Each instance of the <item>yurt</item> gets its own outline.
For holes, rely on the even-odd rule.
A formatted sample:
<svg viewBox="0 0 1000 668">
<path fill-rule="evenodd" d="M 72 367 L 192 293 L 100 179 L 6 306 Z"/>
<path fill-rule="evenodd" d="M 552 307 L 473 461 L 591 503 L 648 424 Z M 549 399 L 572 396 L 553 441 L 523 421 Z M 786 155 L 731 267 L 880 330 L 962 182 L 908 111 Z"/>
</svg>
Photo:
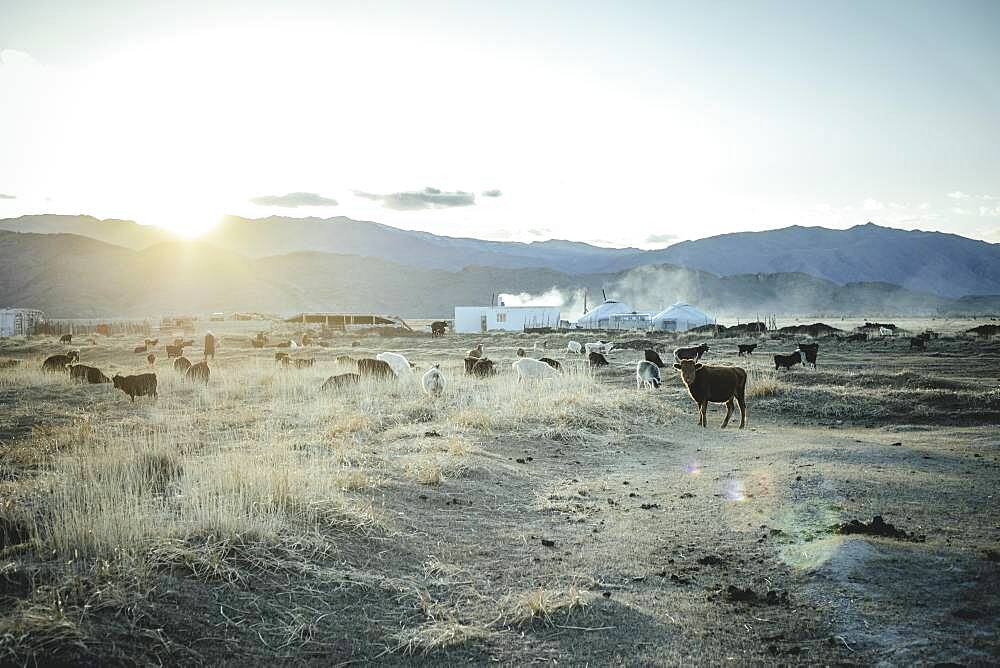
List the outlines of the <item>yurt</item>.
<svg viewBox="0 0 1000 668">
<path fill-rule="evenodd" d="M 612 327 L 612 316 L 617 316 L 634 313 L 632 309 L 628 304 L 611 300 L 607 300 L 579 318 L 574 325 L 578 328 L 589 329 L 608 329 Z"/>
<path fill-rule="evenodd" d="M 715 320 L 697 308 L 689 304 L 678 302 L 654 316 L 652 320 L 652 329 L 658 331 L 683 332 L 702 325 L 715 324 Z"/>
</svg>

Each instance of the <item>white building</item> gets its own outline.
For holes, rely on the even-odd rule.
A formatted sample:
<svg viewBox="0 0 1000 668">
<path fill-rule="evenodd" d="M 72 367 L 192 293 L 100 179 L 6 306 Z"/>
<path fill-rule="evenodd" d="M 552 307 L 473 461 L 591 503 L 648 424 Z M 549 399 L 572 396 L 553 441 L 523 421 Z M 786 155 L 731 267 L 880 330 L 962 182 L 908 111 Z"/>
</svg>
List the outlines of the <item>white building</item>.
<svg viewBox="0 0 1000 668">
<path fill-rule="evenodd" d="M 714 319 L 695 307 L 689 304 L 678 302 L 653 317 L 652 322 L 652 328 L 658 331 L 683 332 L 696 327 L 716 323 Z"/>
<path fill-rule="evenodd" d="M 7 308 L 5 309 L 0 309 L 0 337 L 21 336 L 25 336 L 33 334 L 37 325 L 43 321 L 43 312 L 39 310 L 16 308 Z"/>
<path fill-rule="evenodd" d="M 560 319 L 560 308 L 553 306 L 470 306 L 468 307 L 455 307 L 454 328 L 455 333 L 482 333 L 490 331 L 522 331 L 526 328 L 545 327 L 558 327 Z"/>
<path fill-rule="evenodd" d="M 575 327 L 585 329 L 608 329 L 617 328 L 612 323 L 612 319 L 619 319 L 622 317 L 634 314 L 634 312 L 630 306 L 624 303 L 612 300 L 608 300 L 594 308 L 579 318 L 575 323 Z"/>
</svg>

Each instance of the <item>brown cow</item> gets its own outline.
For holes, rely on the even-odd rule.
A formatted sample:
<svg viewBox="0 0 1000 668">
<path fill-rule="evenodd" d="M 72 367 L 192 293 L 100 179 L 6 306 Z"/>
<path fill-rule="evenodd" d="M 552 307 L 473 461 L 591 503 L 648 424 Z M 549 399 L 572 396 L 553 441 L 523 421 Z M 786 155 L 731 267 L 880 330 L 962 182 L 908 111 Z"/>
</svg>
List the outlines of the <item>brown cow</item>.
<svg viewBox="0 0 1000 668">
<path fill-rule="evenodd" d="M 187 380 L 201 382 L 207 385 L 210 377 L 210 370 L 207 362 L 203 361 L 193 365 L 187 370 L 185 375 Z"/>
<path fill-rule="evenodd" d="M 61 354 L 53 355 L 45 359 L 42 366 L 42 370 L 48 372 L 65 372 L 67 365 L 79 361 L 79 353 L 76 351 L 72 351 L 67 354 Z"/>
<path fill-rule="evenodd" d="M 116 374 L 113 378 L 114 387 L 121 390 L 131 398 L 133 403 L 136 396 L 148 396 L 157 397 L 157 377 L 155 373 L 145 373 L 136 375 L 123 376 Z"/>
<path fill-rule="evenodd" d="M 188 358 L 182 356 L 177 358 L 174 362 L 174 368 L 175 372 L 181 373 L 185 373 L 191 368 L 192 364 Z"/>
<path fill-rule="evenodd" d="M 674 364 L 674 368 L 678 369 L 691 397 L 699 407 L 699 425 L 707 428 L 707 418 L 706 413 L 709 402 L 726 403 L 727 413 L 721 427 L 726 428 L 734 410 L 734 400 L 738 402 L 741 414 L 740 430 L 746 427 L 747 413 L 745 394 L 747 374 L 744 369 L 737 367 L 717 367 L 704 365 L 693 360 L 683 360 Z"/>
<path fill-rule="evenodd" d="M 92 384 L 108 383 L 112 381 L 98 369 L 90 366 L 80 364 L 76 364 L 69 367 L 70 371 L 70 377 L 81 382 L 85 381 Z"/>
</svg>

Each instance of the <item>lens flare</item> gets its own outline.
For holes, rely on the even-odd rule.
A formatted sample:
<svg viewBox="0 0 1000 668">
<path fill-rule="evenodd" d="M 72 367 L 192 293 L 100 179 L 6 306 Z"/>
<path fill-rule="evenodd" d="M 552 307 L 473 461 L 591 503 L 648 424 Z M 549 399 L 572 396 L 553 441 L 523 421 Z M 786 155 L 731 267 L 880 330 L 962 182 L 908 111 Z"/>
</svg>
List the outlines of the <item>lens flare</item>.
<svg viewBox="0 0 1000 668">
<path fill-rule="evenodd" d="M 692 461 L 685 467 L 686 473 L 693 475 L 701 475 L 702 470 L 698 462 Z"/>
<path fill-rule="evenodd" d="M 742 481 L 736 480 L 732 480 L 727 483 L 725 494 L 727 500 L 737 502 L 743 502 L 746 498 Z"/>
</svg>

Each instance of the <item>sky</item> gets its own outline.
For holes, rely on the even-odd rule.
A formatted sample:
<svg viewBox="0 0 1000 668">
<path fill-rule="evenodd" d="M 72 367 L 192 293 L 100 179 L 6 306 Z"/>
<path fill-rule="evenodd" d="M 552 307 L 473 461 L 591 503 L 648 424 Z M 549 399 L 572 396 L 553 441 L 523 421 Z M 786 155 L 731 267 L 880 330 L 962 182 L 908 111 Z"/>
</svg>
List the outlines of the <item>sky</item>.
<svg viewBox="0 0 1000 668">
<path fill-rule="evenodd" d="M 886 226 L 949 232 L 1000 243 L 1000 2 L 602 2 L 387 2 L 178 0 L 164 4 L 126 0 L 0 0 L 0 218 L 32 213 L 80 213 L 160 225 L 194 236 L 225 215 L 343 216 L 447 235 L 525 241 L 563 238 L 611 246 L 661 247 L 685 239 L 798 224 L 845 228 L 870 221 Z"/>
</svg>

